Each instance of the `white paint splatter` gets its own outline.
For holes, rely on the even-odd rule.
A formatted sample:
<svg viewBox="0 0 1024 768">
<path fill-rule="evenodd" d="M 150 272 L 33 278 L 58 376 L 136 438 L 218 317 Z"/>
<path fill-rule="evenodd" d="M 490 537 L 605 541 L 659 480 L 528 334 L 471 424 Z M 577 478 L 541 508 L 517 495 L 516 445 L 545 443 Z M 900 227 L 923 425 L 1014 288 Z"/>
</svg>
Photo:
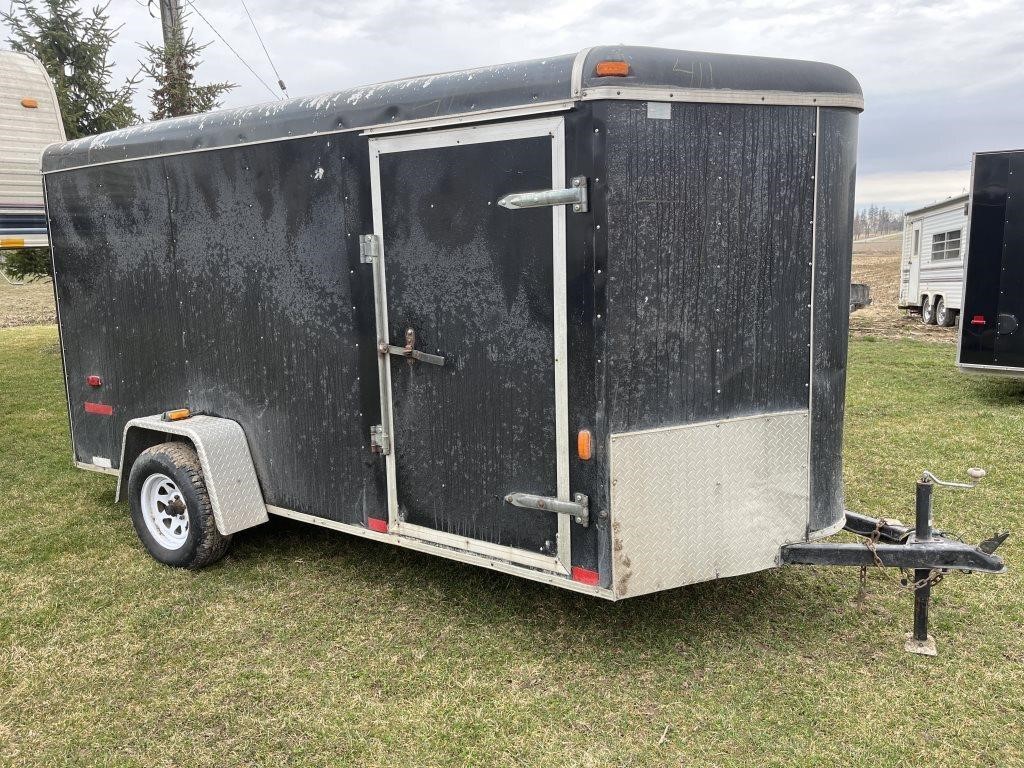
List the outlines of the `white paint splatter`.
<svg viewBox="0 0 1024 768">
<path fill-rule="evenodd" d="M 322 179 L 324 175 L 324 171 L 323 167 L 317 167 L 312 176 L 313 179 L 318 181 Z"/>
</svg>

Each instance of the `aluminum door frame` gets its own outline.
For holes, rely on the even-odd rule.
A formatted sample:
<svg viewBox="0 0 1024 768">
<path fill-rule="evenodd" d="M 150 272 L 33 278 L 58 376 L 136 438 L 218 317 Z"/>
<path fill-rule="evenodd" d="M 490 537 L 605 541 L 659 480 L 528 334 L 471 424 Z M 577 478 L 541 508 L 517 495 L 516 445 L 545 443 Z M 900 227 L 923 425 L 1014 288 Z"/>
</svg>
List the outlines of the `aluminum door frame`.
<svg viewBox="0 0 1024 768">
<path fill-rule="evenodd" d="M 377 335 L 379 340 L 390 340 L 385 272 L 387 244 L 384 237 L 380 169 L 380 156 L 387 153 L 551 136 L 552 189 L 564 188 L 566 183 L 564 118 L 559 116 L 545 118 L 417 133 L 369 138 L 369 149 L 373 231 L 378 238 L 379 248 L 375 266 L 375 295 L 377 303 Z M 571 572 L 571 519 L 566 515 L 558 515 L 556 556 L 551 556 L 471 538 L 401 521 L 398 515 L 396 454 L 395 448 L 390 356 L 378 356 L 382 412 L 386 416 L 385 429 L 391 441 L 391 448 L 386 457 L 389 530 L 409 537 L 565 575 Z M 561 205 L 552 207 L 554 380 L 556 453 L 556 495 L 559 500 L 570 501 L 569 472 L 567 326 L 566 207 Z"/>
</svg>

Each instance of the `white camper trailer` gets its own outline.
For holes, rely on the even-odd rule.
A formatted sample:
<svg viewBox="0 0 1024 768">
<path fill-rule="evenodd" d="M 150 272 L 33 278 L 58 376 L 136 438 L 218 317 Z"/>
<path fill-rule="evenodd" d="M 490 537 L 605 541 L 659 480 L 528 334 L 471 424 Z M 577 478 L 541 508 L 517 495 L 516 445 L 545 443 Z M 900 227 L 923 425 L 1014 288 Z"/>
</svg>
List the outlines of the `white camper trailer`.
<svg viewBox="0 0 1024 768">
<path fill-rule="evenodd" d="M 923 323 L 952 326 L 962 307 L 962 285 L 968 215 L 969 196 L 966 194 L 905 213 L 898 307 L 921 313 Z"/>
<path fill-rule="evenodd" d="M 48 241 L 41 172 L 41 158 L 44 148 L 50 144 L 65 141 L 65 134 L 54 89 L 43 65 L 32 56 L 12 51 L 0 51 L 0 248 L 48 247 Z"/>
</svg>

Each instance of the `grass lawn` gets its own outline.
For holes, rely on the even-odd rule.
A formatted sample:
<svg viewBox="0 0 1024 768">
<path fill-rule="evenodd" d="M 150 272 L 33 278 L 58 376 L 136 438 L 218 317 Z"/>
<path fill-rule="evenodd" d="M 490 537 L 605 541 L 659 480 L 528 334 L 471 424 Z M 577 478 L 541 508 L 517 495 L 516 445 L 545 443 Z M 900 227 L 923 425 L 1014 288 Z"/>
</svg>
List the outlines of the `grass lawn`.
<svg viewBox="0 0 1024 768">
<path fill-rule="evenodd" d="M 962 376 L 954 370 L 952 345 L 855 339 L 850 360 L 846 453 L 848 507 L 912 519 L 913 481 L 923 468 L 958 479 L 971 464 L 990 472 L 978 491 L 937 493 L 937 524 L 976 541 L 1003 526 L 1019 532 L 1001 550 L 1012 568 L 1005 577 L 951 575 L 937 588 L 932 627 L 941 651 L 937 660 L 907 655 L 902 648 L 913 601 L 874 572 L 860 601 L 856 570 L 787 568 L 613 604 L 325 530 L 279 521 L 236 536 L 231 555 L 209 570 L 193 574 L 159 566 L 141 550 L 124 507 L 112 505 L 114 479 L 71 469 L 64 398 L 53 326 L 0 329 L 0 765 L 277 766 L 406 765 L 695 766 L 1024 766 L 1024 584 L 1022 576 L 1024 385 Z"/>
</svg>

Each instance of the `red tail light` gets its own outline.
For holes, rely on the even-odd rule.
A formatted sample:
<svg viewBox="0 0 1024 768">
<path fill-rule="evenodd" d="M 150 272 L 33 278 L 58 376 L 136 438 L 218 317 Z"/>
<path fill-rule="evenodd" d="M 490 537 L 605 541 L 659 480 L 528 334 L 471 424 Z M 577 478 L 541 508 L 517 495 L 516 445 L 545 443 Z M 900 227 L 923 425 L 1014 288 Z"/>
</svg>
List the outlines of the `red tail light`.
<svg viewBox="0 0 1024 768">
<path fill-rule="evenodd" d="M 599 572 L 577 566 L 573 566 L 571 570 L 571 576 L 572 580 L 585 584 L 592 585 L 597 585 L 600 579 Z"/>
<path fill-rule="evenodd" d="M 86 377 L 86 382 L 89 387 L 97 388 L 102 386 L 102 380 L 100 376 L 96 375 L 90 375 Z"/>
<path fill-rule="evenodd" d="M 986 321 L 984 316 L 979 314 L 980 315 L 974 315 L 971 321 L 971 325 L 975 325 L 976 326 L 981 325 L 985 325 Z"/>
</svg>

